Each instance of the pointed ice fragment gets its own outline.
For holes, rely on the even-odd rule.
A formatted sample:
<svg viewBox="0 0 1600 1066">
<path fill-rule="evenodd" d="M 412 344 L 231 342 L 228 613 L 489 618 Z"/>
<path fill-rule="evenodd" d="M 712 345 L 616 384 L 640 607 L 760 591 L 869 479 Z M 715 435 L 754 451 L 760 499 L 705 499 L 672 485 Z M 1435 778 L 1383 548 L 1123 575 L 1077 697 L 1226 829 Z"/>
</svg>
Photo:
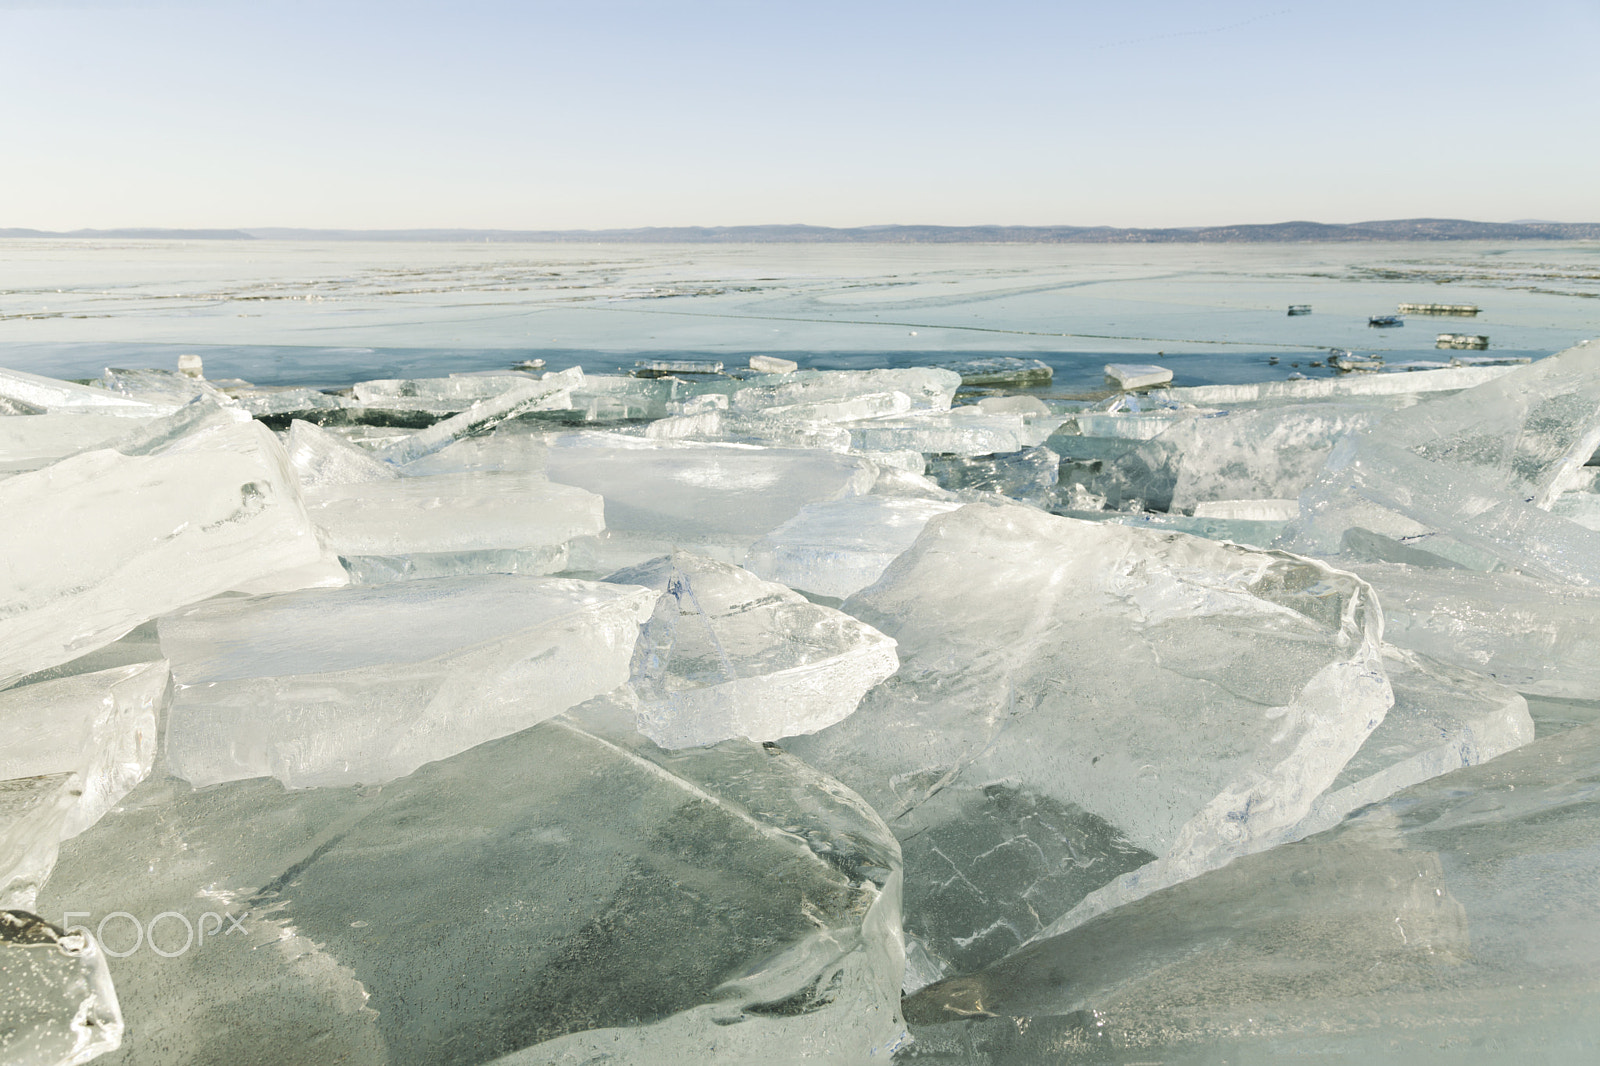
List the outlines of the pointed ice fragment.
<svg viewBox="0 0 1600 1066">
<path fill-rule="evenodd" d="M 892 641 L 867 625 L 739 568 L 680 552 L 612 575 L 606 580 L 647 587 L 661 593 L 633 655 L 632 680 L 640 698 L 638 730 L 666 749 L 700 746 L 735 737 L 768 741 L 822 729 L 853 713 L 866 691 L 893 673 L 898 663 Z"/>
<path fill-rule="evenodd" d="M 107 449 L 87 452 L 0 484 L 0 685 L 107 644 L 146 619 L 261 576 L 317 562 L 322 554 L 282 447 L 266 427 L 250 422 L 210 426 L 131 456 Z"/>
<path fill-rule="evenodd" d="M 974 504 L 935 518 L 878 582 L 845 602 L 845 609 L 900 641 L 900 673 L 868 695 L 858 713 L 818 735 L 787 741 L 784 746 L 843 780 L 882 810 L 906 846 L 912 881 L 945 882 L 967 875 L 939 854 L 917 855 L 909 842 L 962 827 L 962 850 L 976 862 L 1011 841 L 1046 830 L 1023 825 L 1039 809 L 1048 824 L 1075 824 L 1105 848 L 1080 860 L 1109 882 L 1133 851 L 1159 857 L 1143 870 L 1145 892 L 1271 844 L 1302 817 L 1382 720 L 1392 698 L 1378 656 L 1382 621 L 1371 589 L 1354 576 L 1306 559 L 1170 534 L 1055 517 L 1024 506 Z M 1104 880 L 1049 878 L 1046 870 L 1001 887 L 992 901 L 950 898 L 968 925 L 958 931 L 953 912 L 925 918 L 908 910 L 908 927 L 936 956 L 966 966 L 979 961 L 964 948 L 1000 919 L 1015 922 L 1009 943 L 991 937 L 983 948 L 991 959 L 1063 915 Z"/>
</svg>

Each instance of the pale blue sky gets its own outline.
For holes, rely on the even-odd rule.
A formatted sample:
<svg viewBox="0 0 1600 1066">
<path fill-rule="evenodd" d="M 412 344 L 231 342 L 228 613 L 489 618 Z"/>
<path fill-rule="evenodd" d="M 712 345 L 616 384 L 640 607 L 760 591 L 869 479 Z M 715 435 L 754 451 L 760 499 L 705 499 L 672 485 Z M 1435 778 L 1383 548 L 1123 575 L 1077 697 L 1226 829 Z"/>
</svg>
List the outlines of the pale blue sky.
<svg viewBox="0 0 1600 1066">
<path fill-rule="evenodd" d="M 1600 221 L 1600 4 L 1593 0 L 1311 3 L 1144 0 L 1109 3 L 638 2 L 133 4 L 0 2 L 0 227 L 239 226 L 554 228 L 800 222 L 829 225 L 886 223 L 1170 225 L 1427 216 Z"/>
</svg>

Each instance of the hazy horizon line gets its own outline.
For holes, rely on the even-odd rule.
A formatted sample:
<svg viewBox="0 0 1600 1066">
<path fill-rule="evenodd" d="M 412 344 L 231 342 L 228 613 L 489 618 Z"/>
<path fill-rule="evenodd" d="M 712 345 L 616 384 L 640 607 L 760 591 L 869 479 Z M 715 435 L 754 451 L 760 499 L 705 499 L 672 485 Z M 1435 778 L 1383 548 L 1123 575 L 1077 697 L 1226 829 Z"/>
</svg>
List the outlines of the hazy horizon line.
<svg viewBox="0 0 1600 1066">
<path fill-rule="evenodd" d="M 983 224 L 967 225 L 890 223 L 847 227 L 821 226 L 807 223 L 655 226 L 555 229 L 456 227 L 451 226 L 363 228 L 266 226 L 229 227 L 123 227 L 46 230 L 24 227 L 0 227 L 0 238 L 97 239 L 462 241 L 529 242 L 613 241 L 631 243 L 1163 243 L 1515 239 L 1576 240 L 1600 239 L 1600 223 L 1526 219 L 1500 223 L 1444 218 L 1406 218 L 1331 224 L 1309 220 L 1172 227 Z"/>
</svg>

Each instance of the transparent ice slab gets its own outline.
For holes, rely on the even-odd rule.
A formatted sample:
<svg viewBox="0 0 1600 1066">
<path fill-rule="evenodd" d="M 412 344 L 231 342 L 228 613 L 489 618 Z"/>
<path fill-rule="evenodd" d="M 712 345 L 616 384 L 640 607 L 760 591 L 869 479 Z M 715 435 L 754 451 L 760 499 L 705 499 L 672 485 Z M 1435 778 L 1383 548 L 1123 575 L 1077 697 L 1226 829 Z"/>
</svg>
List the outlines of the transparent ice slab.
<svg viewBox="0 0 1600 1066">
<path fill-rule="evenodd" d="M 901 669 L 841 724 L 784 746 L 849 784 L 880 810 L 906 846 L 910 884 L 978 881 L 938 854 L 917 854 L 910 841 L 959 826 L 963 851 L 977 865 L 1008 847 L 1023 855 L 1029 839 L 1061 824 L 1104 847 L 1072 857 L 1084 874 L 1058 878 L 1066 858 L 1022 878 L 950 900 L 951 909 L 926 917 L 908 908 L 907 927 L 938 960 L 965 967 L 997 957 L 1068 912 L 1089 892 L 1152 855 L 1140 887 L 1145 892 L 1268 844 L 1302 818 L 1383 718 L 1392 697 L 1379 659 L 1380 614 L 1370 589 L 1358 579 L 1317 562 L 1172 534 L 1061 518 L 1014 504 L 974 504 L 935 518 L 879 582 L 846 601 L 843 608 L 900 641 Z M 1020 824 L 1036 809 L 1044 812 L 1039 824 Z"/>
<path fill-rule="evenodd" d="M 842 786 L 780 752 L 747 742 L 666 753 L 592 706 L 435 763 L 381 788 L 286 791 L 273 781 L 238 782 L 197 791 L 154 778 L 94 829 L 70 843 L 41 904 L 48 912 L 75 911 L 91 929 L 116 910 L 142 919 L 172 911 L 190 922 L 198 937 L 183 953 L 184 924 L 170 917 L 155 928 L 154 941 L 113 962 L 129 1030 L 119 1062 L 295 1066 L 338 1062 L 473 1066 L 519 1052 L 512 1062 L 618 1061 L 675 1064 L 880 1060 L 900 1037 L 899 848 L 876 815 Z M 133 928 L 120 917 L 105 925 L 108 949 L 129 951 Z"/>
<path fill-rule="evenodd" d="M 127 433 L 140 422 L 131 416 L 100 414 L 40 414 L 26 417 L 0 417 L 0 468 L 23 470 L 34 469 L 66 456 L 103 445 Z"/>
<path fill-rule="evenodd" d="M 866 691 L 894 672 L 898 664 L 893 640 L 844 613 L 809 601 L 781 585 L 763 580 L 747 570 L 683 552 L 615 573 L 606 580 L 649 588 L 660 596 L 632 654 L 631 683 L 639 698 L 637 729 L 657 744 L 670 749 L 707 745 L 738 736 L 763 742 L 816 731 L 851 715 Z"/>
<path fill-rule="evenodd" d="M 80 930 L 65 930 L 23 910 L 0 910 L 0 1060 L 11 1066 L 75 1066 L 118 1048 L 125 1027 L 104 954 L 91 936 Z"/>
<path fill-rule="evenodd" d="M 293 420 L 283 440 L 292 466 L 303 490 L 323 486 L 392 480 L 401 476 L 396 466 L 373 457 L 371 453 L 320 427 L 302 420 Z"/>
<path fill-rule="evenodd" d="M 552 482 L 574 485 L 605 497 L 605 521 L 607 530 L 649 534 L 688 544 L 696 538 L 732 536 L 751 540 L 776 528 L 807 504 L 864 493 L 872 487 L 874 468 L 858 458 L 827 453 L 735 445 L 648 440 L 601 433 L 577 433 L 554 438 L 545 465 Z"/>
<path fill-rule="evenodd" d="M 1334 377 L 1254 383 L 1174 387 L 1166 390 L 1166 398 L 1175 403 L 1210 404 L 1269 403 L 1343 397 L 1398 396 L 1457 391 L 1476 387 L 1511 372 L 1512 367 L 1492 366 L 1426 370 L 1402 373 L 1350 374 Z"/>
<path fill-rule="evenodd" d="M 1486 674 L 1519 692 L 1565 698 L 1593 699 L 1600 688 L 1600 591 L 1504 573 L 1491 574 L 1390 563 L 1353 563 L 1358 572 L 1373 585 L 1385 610 L 1386 640 L 1437 659 Z"/>
<path fill-rule="evenodd" d="M 749 414 L 765 409 L 803 404 L 821 404 L 847 401 L 872 394 L 903 393 L 915 410 L 936 411 L 948 410 L 955 392 L 962 382 L 960 376 L 951 370 L 918 368 L 847 371 L 800 371 L 740 388 L 732 397 L 733 409 Z"/>
<path fill-rule="evenodd" d="M 1587 1061 L 1600 1036 L 1593 1008 L 1600 990 L 1600 811 L 1594 782 L 1600 773 L 1600 729 L 1582 726 L 1473 767 L 1412 787 L 1305 841 L 1251 856 L 1113 911 L 1060 937 L 1038 943 L 985 970 L 931 986 L 905 1004 L 917 1040 L 902 1058 L 982 1064 L 1036 1063 L 1076 1053 L 1086 1061 L 1269 1061 L 1278 1057 L 1392 1063 L 1467 1061 Z"/>
<path fill-rule="evenodd" d="M 346 484 L 325 484 L 305 491 L 307 514 L 340 556 L 388 555 L 554 547 L 580 536 L 592 536 L 605 528 L 602 498 L 575 486 L 549 482 L 539 475 L 507 472 L 455 473 Z"/>
<path fill-rule="evenodd" d="M 410 772 L 424 763 L 539 722 L 626 681 L 639 623 L 649 617 L 656 595 L 642 588 L 565 579 L 501 575 L 428 580 L 211 601 L 162 617 L 159 632 L 177 687 L 167 729 L 167 755 L 173 771 L 197 786 L 270 774 L 291 787 L 381 782 Z"/>
<path fill-rule="evenodd" d="M 0 482 L 0 630 L 0 685 L 109 643 L 147 619 L 258 577 L 320 562 L 323 556 L 285 453 L 270 431 L 255 422 L 214 425 L 152 446 L 144 455 L 97 449 Z"/>
<path fill-rule="evenodd" d="M 815 594 L 842 599 L 877 581 L 889 564 L 913 543 L 930 518 L 960 507 L 960 501 L 887 496 L 874 494 L 809 505 L 793 518 L 751 545 L 745 567 L 763 578 Z"/>
<path fill-rule="evenodd" d="M 1284 834 L 1285 839 L 1298 839 L 1334 826 L 1349 812 L 1415 784 L 1494 758 L 1534 741 L 1535 727 L 1525 699 L 1517 692 L 1482 675 L 1386 644 L 1382 660 L 1396 700 L 1387 715 L 1324 793 L 1317 798 L 1309 814 Z"/>
<path fill-rule="evenodd" d="M 397 465 L 412 463 L 460 439 L 488 432 L 508 419 L 536 411 L 570 408 L 572 391 L 582 385 L 584 378 L 581 368 L 575 367 L 562 372 L 547 374 L 541 379 L 530 381 L 486 399 L 476 401 L 459 413 L 408 436 L 384 443 L 378 450 L 381 458 Z"/>
<path fill-rule="evenodd" d="M 152 404 L 104 389 L 81 385 L 20 371 L 0 368 L 0 396 L 39 411 L 50 413 L 94 413 L 148 418 L 168 414 L 181 403 Z"/>
<path fill-rule="evenodd" d="M 946 411 L 914 412 L 908 416 L 847 423 L 852 448 L 859 451 L 886 451 L 901 450 L 969 456 L 1014 452 L 1044 444 L 1066 416 L 1052 415 L 1040 417 L 1012 412 L 989 413 L 976 405 L 966 405 Z"/>
<path fill-rule="evenodd" d="M 974 457 L 935 455 L 928 460 L 925 468 L 927 476 L 945 489 L 953 491 L 990 492 L 1048 509 L 1056 503 L 1056 487 L 1059 479 L 1060 455 L 1046 447 L 1035 447 L 1007 454 Z"/>
<path fill-rule="evenodd" d="M 87 829 L 150 772 L 156 747 L 158 719 L 167 704 L 168 668 L 163 660 L 39 681 L 0 691 L 0 907 L 29 908 L 54 863 L 58 843 Z"/>
</svg>

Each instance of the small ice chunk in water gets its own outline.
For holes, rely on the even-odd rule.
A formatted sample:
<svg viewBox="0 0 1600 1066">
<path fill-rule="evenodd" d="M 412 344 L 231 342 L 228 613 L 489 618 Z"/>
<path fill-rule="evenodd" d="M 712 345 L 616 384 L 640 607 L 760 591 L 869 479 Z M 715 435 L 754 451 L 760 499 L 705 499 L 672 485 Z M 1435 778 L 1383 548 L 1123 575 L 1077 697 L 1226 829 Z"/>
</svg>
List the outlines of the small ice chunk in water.
<svg viewBox="0 0 1600 1066">
<path fill-rule="evenodd" d="M 173 770 L 197 786 L 263 775 L 274 775 L 290 787 L 381 782 L 410 772 L 420 765 L 539 722 L 626 681 L 639 623 L 648 618 L 657 596 L 648 590 L 616 584 L 506 575 L 429 580 L 208 601 L 161 618 L 160 633 L 177 685 L 167 731 L 167 752 Z"/>
<path fill-rule="evenodd" d="M 798 364 L 794 361 L 769 355 L 754 355 L 749 358 L 748 365 L 751 370 L 769 374 L 787 374 L 795 372 L 798 368 Z"/>
<path fill-rule="evenodd" d="M 842 612 L 810 602 L 794 592 L 737 567 L 681 552 L 613 574 L 606 580 L 644 586 L 660 593 L 652 615 L 641 633 L 632 663 L 632 683 L 640 698 L 638 731 L 668 749 L 706 745 L 736 737 L 767 741 L 823 729 L 853 713 L 865 692 L 896 671 L 895 641 Z"/>
<path fill-rule="evenodd" d="M 84 929 L 64 930 L 25 910 L 0 910 L 0 1061 L 10 1066 L 77 1066 L 121 1046 L 124 1023 L 102 949 Z"/>
<path fill-rule="evenodd" d="M 822 596 L 844 598 L 875 582 L 894 559 L 911 546 L 930 518 L 962 506 L 958 501 L 894 497 L 873 494 L 808 505 L 799 514 L 753 544 L 745 566 L 765 579 Z"/>
<path fill-rule="evenodd" d="M 1018 388 L 1043 386 L 1052 383 L 1053 369 L 1041 360 L 1010 356 L 972 358 L 940 364 L 940 368 L 956 372 L 960 377 L 963 386 L 1006 387 Z"/>
<path fill-rule="evenodd" d="M 168 664 L 160 660 L 29 683 L 0 692 L 0 888 L 0 907 L 32 907 L 35 893 L 54 865 L 57 844 L 91 826 L 149 773 L 155 753 L 158 717 L 167 702 Z"/>
<path fill-rule="evenodd" d="M 0 482 L 0 638 L 0 684 L 78 656 L 114 640 L 148 618 L 259 577 L 319 562 L 323 555 L 283 449 L 271 432 L 256 422 L 210 426 L 156 446 L 146 455 L 97 449 Z"/>
<path fill-rule="evenodd" d="M 1171 383 L 1173 376 L 1172 371 L 1166 367 L 1150 364 L 1119 364 L 1107 364 L 1104 368 L 1104 373 L 1108 383 L 1121 390 L 1128 391 L 1150 388 Z"/>
</svg>

